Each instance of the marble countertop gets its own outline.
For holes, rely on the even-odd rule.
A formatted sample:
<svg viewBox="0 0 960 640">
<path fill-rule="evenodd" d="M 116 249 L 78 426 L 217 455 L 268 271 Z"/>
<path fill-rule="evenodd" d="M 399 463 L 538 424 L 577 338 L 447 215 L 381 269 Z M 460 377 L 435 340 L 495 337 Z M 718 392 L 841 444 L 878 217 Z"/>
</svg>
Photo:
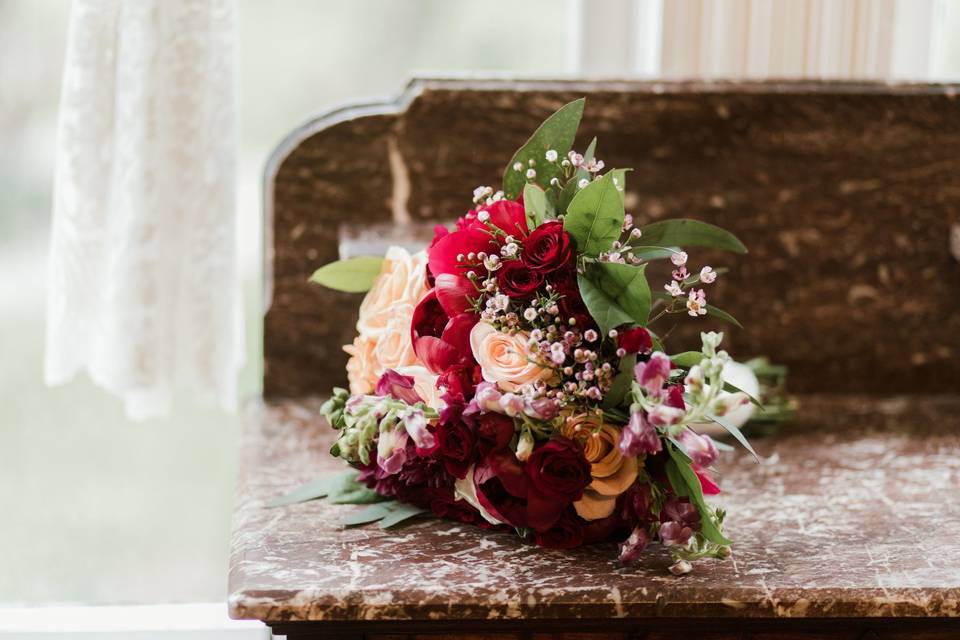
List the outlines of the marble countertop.
<svg viewBox="0 0 960 640">
<path fill-rule="evenodd" d="M 389 532 L 370 526 L 343 530 L 336 523 L 342 515 L 361 507 L 316 501 L 274 509 L 264 508 L 265 502 L 342 464 L 326 454 L 332 434 L 318 414 L 319 400 L 251 404 L 247 409 L 233 526 L 228 603 L 232 617 L 269 621 L 491 619 L 649 617 L 958 617 L 960 611 L 960 396 L 875 398 L 853 396 L 802 396 L 800 415 L 778 435 L 754 441 L 762 463 L 740 453 L 724 453 L 719 463 L 724 493 L 717 502 L 729 510 L 727 532 L 737 542 L 728 561 L 702 561 L 691 575 L 676 578 L 667 572 L 668 556 L 656 547 L 637 567 L 619 568 L 614 545 L 598 545 L 565 552 L 540 549 L 509 534 L 491 533 L 457 523 L 429 520 Z"/>
</svg>

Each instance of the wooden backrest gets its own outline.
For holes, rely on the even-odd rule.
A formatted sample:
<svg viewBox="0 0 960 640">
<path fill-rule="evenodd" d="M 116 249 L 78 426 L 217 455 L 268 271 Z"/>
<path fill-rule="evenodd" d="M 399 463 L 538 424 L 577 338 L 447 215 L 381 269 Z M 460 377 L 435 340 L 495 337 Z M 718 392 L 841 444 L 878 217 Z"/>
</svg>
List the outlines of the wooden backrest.
<svg viewBox="0 0 960 640">
<path fill-rule="evenodd" d="M 691 251 L 693 263 L 732 267 L 711 289 L 711 301 L 736 315 L 746 329 L 726 328 L 728 349 L 741 359 L 763 354 L 790 367 L 790 389 L 805 392 L 956 392 L 960 386 L 960 113 L 953 86 L 898 86 L 821 83 L 691 83 L 416 80 L 397 102 L 347 108 L 317 119 L 296 130 L 273 154 L 265 182 L 267 302 L 264 333 L 265 395 L 270 398 L 320 394 L 345 381 L 343 344 L 352 341 L 360 296 L 335 293 L 306 282 L 313 269 L 337 258 L 341 226 L 452 220 L 469 208 L 472 189 L 479 184 L 498 186 L 504 163 L 540 122 L 563 103 L 585 94 L 587 103 L 577 148 L 599 136 L 598 155 L 610 166 L 634 168 L 627 181 L 627 209 L 641 222 L 682 215 L 720 224 L 738 235 L 751 250 L 745 257 Z M 720 326 L 714 322 L 690 323 L 677 340 L 691 342 L 700 328 Z"/>
</svg>

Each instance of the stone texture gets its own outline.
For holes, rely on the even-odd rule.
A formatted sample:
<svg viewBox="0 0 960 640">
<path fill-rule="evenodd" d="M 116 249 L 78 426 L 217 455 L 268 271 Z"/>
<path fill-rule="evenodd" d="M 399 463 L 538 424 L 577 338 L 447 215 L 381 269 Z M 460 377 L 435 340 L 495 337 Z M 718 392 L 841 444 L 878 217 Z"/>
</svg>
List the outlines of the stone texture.
<svg viewBox="0 0 960 640">
<path fill-rule="evenodd" d="M 302 621 L 499 620 L 702 618 L 710 619 L 908 617 L 960 617 L 960 511 L 956 491 L 960 478 L 960 397 L 805 396 L 797 423 L 755 443 L 762 462 L 741 453 L 724 453 L 719 463 L 724 493 L 718 502 L 729 510 L 728 532 L 736 542 L 731 560 L 699 562 L 694 573 L 680 579 L 667 574 L 668 556 L 657 549 L 634 568 L 617 567 L 615 545 L 603 544 L 566 552 L 539 549 L 508 534 L 494 534 L 459 523 L 431 520 L 386 532 L 372 526 L 343 530 L 335 524 L 341 516 L 361 507 L 313 502 L 275 509 L 264 508 L 264 502 L 341 465 L 326 453 L 333 433 L 317 415 L 318 400 L 251 405 L 247 417 L 237 494 L 230 575 L 230 610 L 233 617 L 256 618 L 274 623 Z"/>
<path fill-rule="evenodd" d="M 628 207 L 642 222 L 685 215 L 724 225 L 742 238 L 752 252 L 743 258 L 692 252 L 694 261 L 733 268 L 712 287 L 712 300 L 738 317 L 747 330 L 728 329 L 730 349 L 742 358 L 765 353 L 790 367 L 792 389 L 804 392 L 954 392 L 960 371 L 960 298 L 956 294 L 960 265 L 949 249 L 949 234 L 960 222 L 960 120 L 954 87 L 827 84 L 690 84 L 439 81 L 417 81 L 399 102 L 340 114 L 332 127 L 322 118 L 276 157 L 277 178 L 267 181 L 267 199 L 274 204 L 275 293 L 265 326 L 265 394 L 271 398 L 319 393 L 343 382 L 346 357 L 338 347 L 352 338 L 358 297 L 335 293 L 305 284 L 312 270 L 335 258 L 338 225 L 403 219 L 450 221 L 469 207 L 472 188 L 479 184 L 499 185 L 503 163 L 546 115 L 569 99 L 588 96 L 579 146 L 599 135 L 599 155 L 611 166 L 633 167 L 628 179 Z M 678 350 L 693 339 L 705 322 L 674 334 Z M 405 212 L 396 201 L 410 188 Z"/>
</svg>

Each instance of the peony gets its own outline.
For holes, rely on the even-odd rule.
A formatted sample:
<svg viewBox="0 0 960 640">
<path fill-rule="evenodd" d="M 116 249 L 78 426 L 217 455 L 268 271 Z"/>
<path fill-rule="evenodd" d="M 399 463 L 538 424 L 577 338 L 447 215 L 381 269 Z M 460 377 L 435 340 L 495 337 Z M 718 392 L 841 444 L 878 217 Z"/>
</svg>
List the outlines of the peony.
<svg viewBox="0 0 960 640">
<path fill-rule="evenodd" d="M 562 429 L 563 435 L 579 442 L 583 447 L 585 459 L 591 464 L 592 481 L 584 493 L 582 499 L 573 504 L 579 516 L 586 520 L 595 520 L 608 517 L 614 512 L 618 496 L 632 486 L 638 475 L 638 462 L 636 457 L 624 457 L 619 449 L 620 431 L 617 427 L 600 422 L 598 418 L 586 415 L 572 417 L 565 422 Z"/>
<path fill-rule="evenodd" d="M 481 368 L 483 379 L 496 384 L 504 391 L 515 391 L 519 386 L 541 380 L 547 380 L 553 376 L 553 371 L 532 361 L 527 345 L 528 337 L 526 333 L 521 332 L 510 334 L 499 331 L 489 323 L 479 321 L 472 329 L 469 336 L 471 349 L 474 357 Z"/>
<path fill-rule="evenodd" d="M 563 222 L 548 221 L 534 230 L 524 242 L 523 252 L 521 257 L 524 263 L 532 270 L 539 273 L 550 273 L 565 265 L 570 261 L 572 255 L 571 238 L 563 229 Z"/>
</svg>

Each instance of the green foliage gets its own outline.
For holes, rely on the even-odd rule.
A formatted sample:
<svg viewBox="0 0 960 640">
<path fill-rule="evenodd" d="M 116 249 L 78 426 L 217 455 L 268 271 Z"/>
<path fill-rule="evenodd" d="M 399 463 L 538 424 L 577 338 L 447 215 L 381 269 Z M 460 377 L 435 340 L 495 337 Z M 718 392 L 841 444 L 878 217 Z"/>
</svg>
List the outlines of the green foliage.
<svg viewBox="0 0 960 640">
<path fill-rule="evenodd" d="M 612 243 L 620 238 L 624 219 L 624 207 L 622 197 L 614 185 L 612 176 L 609 172 L 603 178 L 594 181 L 575 195 L 568 208 L 564 218 L 564 228 L 575 241 L 579 252 L 588 256 L 596 256 L 611 249 Z"/>
<path fill-rule="evenodd" d="M 535 163 L 534 168 L 537 172 L 536 183 L 544 187 L 550 185 L 550 179 L 560 175 L 559 165 L 546 162 L 545 153 L 548 149 L 556 150 L 560 158 L 564 157 L 571 148 L 583 113 L 585 99 L 581 98 L 565 105 L 543 122 L 525 144 L 515 153 L 506 167 L 503 176 L 503 190 L 506 198 L 515 199 L 521 192 L 526 182 L 525 173 L 532 159 Z M 521 171 L 514 170 L 514 166 L 518 161 L 523 166 Z"/>
<path fill-rule="evenodd" d="M 578 281 L 579 291 L 589 312 L 598 325 L 602 333 L 606 335 L 611 329 L 623 324 L 631 323 L 634 319 L 625 311 L 597 285 L 583 275 L 578 275 Z"/>
<path fill-rule="evenodd" d="M 758 462 L 759 458 L 749 442 L 738 427 L 723 417 L 717 416 L 708 416 L 710 420 L 721 426 L 729 433 L 746 449 L 750 452 Z"/>
<path fill-rule="evenodd" d="M 705 306 L 707 314 L 715 317 L 729 323 L 742 329 L 742 325 L 730 314 L 712 305 L 708 304 Z"/>
<path fill-rule="evenodd" d="M 609 409 L 621 405 L 626 397 L 634 377 L 634 368 L 636 364 L 636 354 L 627 354 L 620 360 L 618 372 L 614 378 L 610 388 L 605 395 L 601 407 L 604 409 Z"/>
<path fill-rule="evenodd" d="M 326 475 L 309 482 L 280 497 L 268 502 L 266 506 L 271 508 L 324 498 L 328 498 L 331 502 L 339 504 L 368 504 L 386 499 L 368 488 L 357 480 L 358 472 L 354 470 L 349 470 L 341 473 Z"/>
<path fill-rule="evenodd" d="M 587 308 L 605 334 L 620 324 L 629 323 L 646 326 L 651 304 L 651 293 L 645 275 L 645 265 L 639 266 L 604 262 L 590 265 L 585 275 L 580 279 L 590 281 L 592 288 L 590 298 L 584 295 L 582 283 L 580 287 Z M 616 324 L 610 323 L 617 320 Z"/>
<path fill-rule="evenodd" d="M 671 356 L 670 359 L 673 364 L 679 367 L 687 369 L 699 364 L 704 359 L 704 354 L 700 351 L 687 351 Z"/>
<path fill-rule="evenodd" d="M 631 250 L 634 256 L 647 262 L 665 259 L 669 259 L 674 253 L 680 251 L 680 247 L 663 247 L 642 245 L 636 246 Z"/>
<path fill-rule="evenodd" d="M 716 519 L 716 515 L 706 502 L 703 495 L 700 482 L 692 468 L 688 457 L 675 446 L 668 444 L 667 447 L 670 457 L 666 465 L 666 472 L 671 485 L 679 497 L 688 497 L 697 509 L 701 518 L 701 534 L 709 541 L 719 545 L 729 545 L 733 542 L 724 536 Z"/>
<path fill-rule="evenodd" d="M 354 293 L 368 291 L 373 285 L 382 268 L 383 258 L 377 257 L 357 257 L 330 263 L 315 271 L 309 280 L 335 290 Z"/>
<path fill-rule="evenodd" d="M 343 517 L 340 522 L 341 526 L 349 527 L 372 523 L 378 521 L 380 529 L 386 529 L 394 527 L 414 517 L 427 513 L 427 510 L 392 500 L 372 505 Z"/>
<path fill-rule="evenodd" d="M 747 252 L 746 248 L 738 238 L 729 232 L 712 224 L 690 219 L 673 219 L 653 223 L 642 228 L 642 238 L 645 243 L 658 246 L 694 246 L 720 249 L 742 254 Z"/>
<path fill-rule="evenodd" d="M 523 189 L 525 212 L 528 229 L 532 231 L 547 219 L 555 217 L 554 208 L 543 189 L 536 185 L 532 184 L 526 184 Z"/>
</svg>

